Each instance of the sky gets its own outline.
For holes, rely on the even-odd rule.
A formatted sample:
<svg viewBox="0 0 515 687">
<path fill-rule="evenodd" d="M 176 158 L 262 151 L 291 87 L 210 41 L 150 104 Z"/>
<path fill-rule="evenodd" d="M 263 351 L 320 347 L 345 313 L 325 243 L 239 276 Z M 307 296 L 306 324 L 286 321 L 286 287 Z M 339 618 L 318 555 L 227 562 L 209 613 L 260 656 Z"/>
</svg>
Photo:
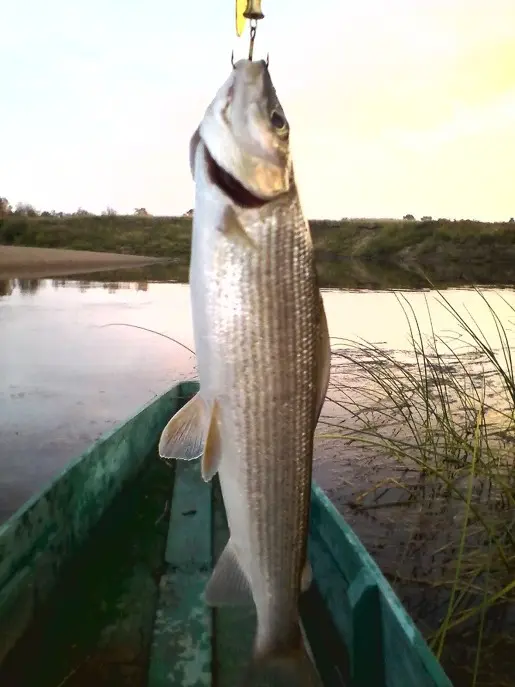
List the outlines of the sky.
<svg viewBox="0 0 515 687">
<path fill-rule="evenodd" d="M 254 58 L 270 57 L 270 72 L 291 127 L 292 153 L 303 207 L 309 218 L 430 216 L 504 221 L 515 215 L 515 0 L 261 0 L 265 17 L 258 26 Z M 234 0 L 47 0 L 18 0 L 2 6 L 0 117 L 0 194 L 12 203 L 27 202 L 40 209 L 70 212 L 80 207 L 97 213 L 109 206 L 124 214 L 142 206 L 155 215 L 181 214 L 193 206 L 194 189 L 188 162 L 188 143 L 210 101 L 231 71 L 231 49 L 239 59 L 248 51 L 248 29 L 238 40 L 234 26 Z"/>
</svg>

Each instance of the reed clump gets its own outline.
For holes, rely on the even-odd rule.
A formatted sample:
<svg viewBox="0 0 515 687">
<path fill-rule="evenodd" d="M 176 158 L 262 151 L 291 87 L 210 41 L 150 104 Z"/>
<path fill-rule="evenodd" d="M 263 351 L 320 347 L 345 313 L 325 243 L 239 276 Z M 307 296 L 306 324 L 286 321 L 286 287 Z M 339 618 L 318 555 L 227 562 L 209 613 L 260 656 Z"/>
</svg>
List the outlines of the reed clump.
<svg viewBox="0 0 515 687">
<path fill-rule="evenodd" d="M 387 508 L 393 521 L 406 529 L 405 543 L 390 578 L 404 602 L 417 588 L 422 596 L 427 618 L 417 618 L 417 613 L 410 609 L 455 684 L 472 686 L 507 684 L 515 641 L 515 365 L 511 327 L 515 318 L 515 310 L 511 307 L 509 321 L 501 321 L 489 299 L 478 291 L 482 307 L 486 308 L 493 335 L 487 335 L 471 312 L 461 313 L 439 292 L 439 307 L 445 308 L 455 324 L 451 332 L 436 334 L 426 298 L 426 310 L 430 326 L 424 334 L 418 317 L 406 296 L 397 295 L 408 325 L 408 348 L 403 351 L 390 351 L 381 345 L 359 340 L 338 339 L 333 348 L 333 372 L 330 400 L 339 406 L 343 421 L 318 435 L 340 440 L 394 466 L 394 472 L 363 489 L 348 506 L 356 510 Z M 416 574 L 406 572 L 415 559 Z M 416 524 L 405 513 L 416 511 Z"/>
</svg>

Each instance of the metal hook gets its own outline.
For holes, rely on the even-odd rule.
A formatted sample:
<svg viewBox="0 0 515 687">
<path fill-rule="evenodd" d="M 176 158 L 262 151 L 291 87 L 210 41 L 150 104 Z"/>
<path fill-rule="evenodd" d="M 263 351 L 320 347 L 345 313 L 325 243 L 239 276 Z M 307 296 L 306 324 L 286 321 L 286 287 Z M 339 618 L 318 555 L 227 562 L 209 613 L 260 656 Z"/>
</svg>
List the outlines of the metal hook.
<svg viewBox="0 0 515 687">
<path fill-rule="evenodd" d="M 250 37 L 249 54 L 249 58 L 248 56 L 249 61 L 252 61 L 253 57 L 253 51 L 255 38 L 257 27 L 257 19 L 253 18 L 251 18 L 250 23 Z"/>
</svg>

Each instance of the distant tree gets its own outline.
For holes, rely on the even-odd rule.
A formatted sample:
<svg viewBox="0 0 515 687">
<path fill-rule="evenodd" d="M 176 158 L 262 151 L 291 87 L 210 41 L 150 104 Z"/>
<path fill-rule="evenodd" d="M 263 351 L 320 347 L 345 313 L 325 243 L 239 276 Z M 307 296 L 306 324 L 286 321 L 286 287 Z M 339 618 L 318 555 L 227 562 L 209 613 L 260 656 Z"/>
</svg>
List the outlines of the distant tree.
<svg viewBox="0 0 515 687">
<path fill-rule="evenodd" d="M 406 214 L 403 218 L 403 220 L 410 221 L 416 220 L 415 219 L 415 217 L 411 214 Z"/>
<path fill-rule="evenodd" d="M 186 212 L 185 212 L 183 216 L 186 217 L 192 217 L 194 212 L 194 209 L 190 209 Z"/>
<path fill-rule="evenodd" d="M 0 219 L 3 219 L 4 217 L 12 212 L 12 209 L 7 199 L 8 198 L 0 197 Z"/>
<path fill-rule="evenodd" d="M 139 216 L 146 216 L 146 217 L 150 216 L 150 213 L 144 208 L 135 208 L 134 211 L 134 215 Z"/>
<path fill-rule="evenodd" d="M 432 221 L 432 218 L 433 217 L 425 215 L 427 216 L 422 216 L 421 221 Z"/>
<path fill-rule="evenodd" d="M 35 208 L 31 204 L 19 202 L 16 206 L 14 213 L 16 214 L 33 217 L 38 214 Z"/>
<path fill-rule="evenodd" d="M 73 214 L 73 216 L 91 216 L 91 213 L 81 207 L 79 207 Z"/>
<path fill-rule="evenodd" d="M 51 217 L 52 215 L 52 213 L 48 211 L 42 211 L 40 214 L 41 217 Z"/>
<path fill-rule="evenodd" d="M 515 218 L 513 217 L 512 216 L 509 220 L 509 223 L 513 223 L 515 222 Z"/>
<path fill-rule="evenodd" d="M 116 210 L 109 206 L 103 212 L 102 214 L 106 216 L 116 216 L 117 214 Z"/>
</svg>

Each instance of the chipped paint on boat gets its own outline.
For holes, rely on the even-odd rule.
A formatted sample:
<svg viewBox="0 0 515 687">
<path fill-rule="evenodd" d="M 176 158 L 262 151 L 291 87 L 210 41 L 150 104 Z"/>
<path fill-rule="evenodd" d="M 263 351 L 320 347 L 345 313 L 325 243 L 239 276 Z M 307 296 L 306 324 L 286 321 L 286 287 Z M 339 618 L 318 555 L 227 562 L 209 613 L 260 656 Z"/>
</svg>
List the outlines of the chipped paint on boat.
<svg viewBox="0 0 515 687">
<path fill-rule="evenodd" d="M 228 687 L 235 684 L 250 655 L 255 625 L 254 608 L 207 609 L 201 597 L 212 567 L 228 540 L 227 524 L 218 480 L 207 486 L 201 478 L 198 461 L 180 462 L 172 469 L 157 458 L 157 441 L 169 417 L 199 389 L 197 383 L 184 383 L 153 401 L 128 421 L 100 439 L 0 528 L 0 684 L 18 687 L 36 684 L 40 687 L 180 687 Z M 358 538 L 318 486 L 313 485 L 309 547 L 315 582 L 300 601 L 303 626 L 324 683 L 335 687 L 412 687 L 453 687 L 390 586 Z"/>
<path fill-rule="evenodd" d="M 78 550 L 114 498 L 139 471 L 156 441 L 156 437 L 168 419 L 178 408 L 182 398 L 188 397 L 195 388 L 195 384 L 182 384 L 148 404 L 129 420 L 105 435 L 66 467 L 41 493 L 34 496 L 0 528 L 0 661 L 23 632 L 57 583 L 62 564 Z"/>
</svg>

